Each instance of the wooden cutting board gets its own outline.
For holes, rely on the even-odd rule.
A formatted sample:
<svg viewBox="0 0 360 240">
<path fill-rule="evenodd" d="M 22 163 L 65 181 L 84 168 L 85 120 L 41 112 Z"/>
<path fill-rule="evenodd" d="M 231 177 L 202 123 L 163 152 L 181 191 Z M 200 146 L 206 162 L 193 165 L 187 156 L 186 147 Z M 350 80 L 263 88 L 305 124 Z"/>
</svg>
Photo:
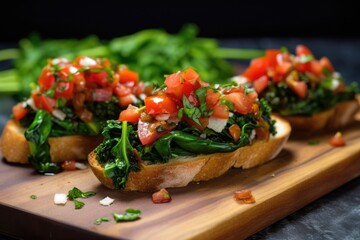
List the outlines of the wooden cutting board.
<svg viewBox="0 0 360 240">
<path fill-rule="evenodd" d="M 242 239 L 260 230 L 304 206 L 314 200 L 354 178 L 360 175 L 360 123 L 358 122 L 343 131 L 347 145 L 343 147 L 333 148 L 326 142 L 333 133 L 316 135 L 312 137 L 291 137 L 282 152 L 274 160 L 263 165 L 248 170 L 232 169 L 223 176 L 207 182 L 193 183 L 184 188 L 168 189 L 173 199 L 170 203 L 160 204 L 152 204 L 151 193 L 124 192 L 107 189 L 101 185 L 89 169 L 70 172 L 63 172 L 54 176 L 42 176 L 37 174 L 29 167 L 8 164 L 3 161 L 0 162 L 0 231 L 14 236 L 35 239 L 43 238 L 60 239 L 113 239 L 221 239 L 225 238 Z M 55 193 L 67 193 L 73 186 L 85 191 L 95 191 L 97 195 L 84 200 L 85 206 L 81 209 L 75 211 L 73 202 L 68 201 L 65 206 L 54 205 L 53 198 Z M 111 216 L 113 212 L 122 213 L 128 208 L 136 208 L 142 211 L 141 219 L 133 222 L 116 223 Z M 256 200 L 256 204 L 240 204 L 233 199 L 233 192 L 243 189 L 251 189 Z M 114 203 L 109 207 L 100 206 L 99 201 L 107 196 L 114 198 Z M 93 220 L 106 215 L 111 220 L 96 226 Z M 320 140 L 319 145 L 309 145 L 308 140 Z M 37 200 L 30 199 L 30 195 L 37 195 Z"/>
</svg>

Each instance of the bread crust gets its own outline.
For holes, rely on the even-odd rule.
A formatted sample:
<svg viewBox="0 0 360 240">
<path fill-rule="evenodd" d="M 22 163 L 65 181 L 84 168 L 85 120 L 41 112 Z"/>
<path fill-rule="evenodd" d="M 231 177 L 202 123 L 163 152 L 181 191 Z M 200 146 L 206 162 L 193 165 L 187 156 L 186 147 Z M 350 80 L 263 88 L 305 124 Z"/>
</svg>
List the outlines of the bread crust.
<svg viewBox="0 0 360 240">
<path fill-rule="evenodd" d="M 352 100 L 339 103 L 333 108 L 310 116 L 301 116 L 297 115 L 293 116 L 281 116 L 285 119 L 290 123 L 294 131 L 302 130 L 306 130 L 307 133 L 309 133 L 326 129 L 332 130 L 336 130 L 346 126 L 352 123 L 355 119 L 355 115 L 358 111 L 360 106 L 358 100 Z"/>
<path fill-rule="evenodd" d="M 102 142 L 103 138 L 102 136 L 82 136 L 74 135 L 76 136 L 53 137 L 49 138 L 50 151 L 51 161 L 59 163 L 69 160 L 86 161 L 89 153 L 98 145 Z M 26 129 L 24 128 L 14 120 L 9 120 L 5 126 L 2 133 L 0 145 L 1 150 L 4 157 L 8 162 L 26 164 L 28 163 L 28 156 L 30 152 L 27 140 L 24 135 Z"/>
<path fill-rule="evenodd" d="M 227 153 L 202 154 L 195 157 L 190 157 L 174 159 L 164 164 L 157 164 L 147 165 L 141 162 L 141 170 L 137 172 L 130 172 L 124 191 L 131 191 L 151 192 L 163 188 L 182 187 L 187 185 L 191 182 L 206 181 L 221 176 L 232 167 L 239 168 L 248 168 L 257 166 L 276 157 L 281 150 L 288 139 L 291 132 L 290 124 L 285 120 L 278 117 L 273 117 L 277 121 L 276 126 L 278 133 L 275 137 L 271 137 L 269 141 L 260 140 L 254 141 L 251 145 L 239 148 L 235 151 Z M 109 188 L 114 189 L 115 187 L 111 179 L 107 178 L 103 175 L 103 169 L 96 159 L 96 155 L 94 151 L 89 154 L 89 164 L 94 174 L 102 184 Z"/>
</svg>

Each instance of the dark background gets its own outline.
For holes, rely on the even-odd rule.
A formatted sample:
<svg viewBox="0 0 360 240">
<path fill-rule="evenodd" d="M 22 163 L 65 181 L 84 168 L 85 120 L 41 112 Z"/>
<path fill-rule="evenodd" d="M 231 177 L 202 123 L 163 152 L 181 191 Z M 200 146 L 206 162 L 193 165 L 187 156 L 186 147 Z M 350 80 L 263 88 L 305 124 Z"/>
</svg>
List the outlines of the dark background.
<svg viewBox="0 0 360 240">
<path fill-rule="evenodd" d="M 358 20 L 355 1 L 317 1 L 313 0 L 291 1 L 218 1 L 199 3 L 192 1 L 165 1 L 161 2 L 149 1 L 142 3 L 138 1 L 94 1 L 74 1 L 28 1 L 24 2 L 12 1 L 7 1 L 7 6 L 1 6 L 0 24 L 2 30 L 0 31 L 1 41 L 12 42 L 28 36 L 32 32 L 40 33 L 43 38 L 82 38 L 94 33 L 104 39 L 130 34 L 145 28 L 161 28 L 171 33 L 177 32 L 184 23 L 193 23 L 198 25 L 200 29 L 200 36 L 222 38 L 257 37 L 334 37 L 339 38 L 360 37 L 360 27 L 355 24 Z"/>
</svg>

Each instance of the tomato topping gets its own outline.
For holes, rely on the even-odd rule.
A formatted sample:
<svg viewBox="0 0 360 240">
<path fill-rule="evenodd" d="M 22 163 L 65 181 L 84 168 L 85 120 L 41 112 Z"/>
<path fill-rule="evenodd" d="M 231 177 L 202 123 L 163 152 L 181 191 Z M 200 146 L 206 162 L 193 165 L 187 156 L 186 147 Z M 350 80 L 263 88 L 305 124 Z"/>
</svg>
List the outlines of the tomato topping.
<svg viewBox="0 0 360 240">
<path fill-rule="evenodd" d="M 310 63 L 310 71 L 316 75 L 316 76 L 321 77 L 323 74 L 322 69 L 323 71 L 323 67 L 319 61 L 315 60 L 311 60 Z"/>
<path fill-rule="evenodd" d="M 263 90 L 267 88 L 269 82 L 269 78 L 265 75 L 261 77 L 253 82 L 253 85 L 257 93 L 261 93 Z"/>
<path fill-rule="evenodd" d="M 200 116 L 199 121 L 201 125 L 200 125 L 191 119 L 186 116 L 183 116 L 183 120 L 187 122 L 190 125 L 200 130 L 201 131 L 202 131 L 207 127 L 209 122 L 209 118 L 207 117 L 201 117 Z"/>
<path fill-rule="evenodd" d="M 267 67 L 275 67 L 278 63 L 277 58 L 278 54 L 281 54 L 280 50 L 276 49 L 267 49 L 266 51 Z"/>
<path fill-rule="evenodd" d="M 304 45 L 297 45 L 296 48 L 296 55 L 299 56 L 309 55 L 313 55 L 312 51 L 306 46 Z"/>
<path fill-rule="evenodd" d="M 261 118 L 260 119 L 258 122 L 259 127 L 255 129 L 256 134 L 258 139 L 264 140 L 268 141 L 270 137 L 269 127 L 270 129 L 270 127 L 268 123 Z"/>
<path fill-rule="evenodd" d="M 122 84 L 117 84 L 117 85 L 114 90 L 115 95 L 119 97 L 121 97 L 131 94 L 131 88 L 129 88 Z"/>
<path fill-rule="evenodd" d="M 241 134 L 241 130 L 239 126 L 236 124 L 232 124 L 229 128 L 229 132 L 232 137 L 235 143 L 236 142 L 239 140 Z"/>
<path fill-rule="evenodd" d="M 289 88 L 297 95 L 301 98 L 305 98 L 307 95 L 307 90 L 308 88 L 305 82 L 303 81 L 289 81 L 288 84 Z"/>
<path fill-rule="evenodd" d="M 111 83 L 109 79 L 109 75 L 107 72 L 103 71 L 104 72 L 86 72 L 85 74 L 86 82 L 86 86 L 89 88 L 93 88 L 97 86 L 106 87 L 110 85 L 111 85 Z"/>
<path fill-rule="evenodd" d="M 213 109 L 214 107 L 218 102 L 220 98 L 220 94 L 219 92 L 215 92 L 211 89 L 208 89 L 206 95 L 206 104 L 209 109 Z"/>
<path fill-rule="evenodd" d="M 118 98 L 119 104 L 122 108 L 126 108 L 129 104 L 134 104 L 134 95 L 130 94 L 129 94 L 125 96 L 123 96 Z"/>
<path fill-rule="evenodd" d="M 233 103 L 236 111 L 241 114 L 247 114 L 251 112 L 252 108 L 252 102 L 250 98 L 244 93 L 240 92 L 234 92 L 225 96 L 226 99 Z"/>
<path fill-rule="evenodd" d="M 38 93 L 34 93 L 33 92 L 32 97 L 34 101 L 35 106 L 39 109 L 43 109 L 49 112 L 50 113 L 52 113 L 54 109 L 56 103 L 55 99 L 53 99 L 49 97 L 37 94 Z"/>
<path fill-rule="evenodd" d="M 72 171 L 76 170 L 76 161 L 74 160 L 68 160 L 64 162 L 61 165 L 62 169 L 66 171 Z"/>
<path fill-rule="evenodd" d="M 243 189 L 245 190 L 236 191 L 234 194 L 234 199 L 241 202 L 242 203 L 255 203 L 256 201 L 252 194 L 251 190 L 247 189 Z"/>
<path fill-rule="evenodd" d="M 176 98 L 181 100 L 182 98 L 183 92 L 183 88 L 182 81 L 181 72 L 177 72 L 167 76 L 165 80 L 165 85 L 166 83 L 167 89 L 164 91 L 168 94 L 171 94 L 175 96 Z"/>
<path fill-rule="evenodd" d="M 171 201 L 172 200 L 170 195 L 166 189 L 163 188 L 159 190 L 159 191 L 152 194 L 152 199 L 153 203 L 166 203 Z"/>
<path fill-rule="evenodd" d="M 185 70 L 184 75 L 184 79 L 187 83 L 188 82 L 193 85 L 195 84 L 199 77 L 199 75 L 196 71 L 191 68 L 189 68 Z"/>
<path fill-rule="evenodd" d="M 152 143 L 162 136 L 170 132 L 175 126 L 176 125 L 170 125 L 166 123 L 162 124 L 161 122 L 145 122 L 140 119 L 139 118 L 138 125 L 138 135 L 140 140 L 143 145 L 147 145 Z"/>
<path fill-rule="evenodd" d="M 137 83 L 139 79 L 139 74 L 126 68 L 124 68 L 120 70 L 120 83 L 132 82 Z"/>
<path fill-rule="evenodd" d="M 55 81 L 55 77 L 53 73 L 49 70 L 49 67 L 45 67 L 42 72 L 38 80 L 39 84 L 41 88 L 41 90 L 45 90 L 44 91 L 48 90 L 54 85 Z"/>
<path fill-rule="evenodd" d="M 344 138 L 341 132 L 337 132 L 336 134 L 329 139 L 329 144 L 332 146 L 336 147 L 340 147 L 346 145 L 346 143 Z"/>
<path fill-rule="evenodd" d="M 259 58 L 251 60 L 250 67 L 246 69 L 244 73 L 243 72 L 243 76 L 247 78 L 251 81 L 258 79 L 267 73 L 267 69 L 268 63 L 266 57 L 261 57 L 263 58 Z"/>
<path fill-rule="evenodd" d="M 25 107 L 24 109 L 23 103 L 20 102 L 18 103 L 14 106 L 13 106 L 12 110 L 15 120 L 19 121 L 20 120 L 27 115 L 28 111 Z"/>
<path fill-rule="evenodd" d="M 134 123 L 137 123 L 139 120 L 140 116 L 140 112 L 138 108 L 130 104 L 127 109 L 122 111 L 119 116 L 119 121 L 126 121 Z"/>
<path fill-rule="evenodd" d="M 229 110 L 227 106 L 219 102 L 213 107 L 212 112 L 213 110 L 212 116 L 216 118 L 226 119 L 229 118 Z"/>
<path fill-rule="evenodd" d="M 58 82 L 55 89 L 55 99 L 61 98 L 70 99 L 73 97 L 74 85 L 74 83 L 72 82 Z"/>
<path fill-rule="evenodd" d="M 326 68 L 327 69 L 331 72 L 334 72 L 335 71 L 333 66 L 330 60 L 326 57 L 322 57 L 320 60 L 320 66 L 321 64 L 322 68 Z"/>
<path fill-rule="evenodd" d="M 144 103 L 145 101 L 146 113 L 154 115 L 167 113 L 171 114 L 177 112 L 177 107 L 175 102 L 169 97 L 165 95 L 161 95 L 163 96 L 150 96 L 145 98 Z"/>
<path fill-rule="evenodd" d="M 95 59 L 85 56 L 80 56 L 75 59 L 75 63 L 80 67 L 89 68 L 100 68 L 101 66 Z"/>
</svg>

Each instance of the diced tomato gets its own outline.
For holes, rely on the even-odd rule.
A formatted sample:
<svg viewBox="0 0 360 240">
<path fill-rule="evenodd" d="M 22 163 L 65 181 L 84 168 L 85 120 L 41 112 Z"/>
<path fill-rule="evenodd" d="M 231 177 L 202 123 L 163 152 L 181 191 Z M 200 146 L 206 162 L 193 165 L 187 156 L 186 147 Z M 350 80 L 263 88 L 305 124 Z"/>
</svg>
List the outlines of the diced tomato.
<svg viewBox="0 0 360 240">
<path fill-rule="evenodd" d="M 196 85 L 195 84 L 199 77 L 199 75 L 196 71 L 191 68 L 187 68 L 189 69 L 186 69 L 183 76 L 185 81 L 191 83 L 192 85 Z"/>
<path fill-rule="evenodd" d="M 25 107 L 24 109 L 23 103 L 20 102 L 18 103 L 14 106 L 13 106 L 12 110 L 15 120 L 19 121 L 20 120 L 27 115 L 28 111 Z"/>
<path fill-rule="evenodd" d="M 126 68 L 122 68 L 120 71 L 120 83 L 132 82 L 137 83 L 139 79 L 139 75 L 138 73 L 133 71 Z"/>
<path fill-rule="evenodd" d="M 182 100 L 183 93 L 183 89 L 181 72 L 177 72 L 167 76 L 165 80 L 165 85 L 166 83 L 167 88 L 165 91 L 166 93 L 174 95 L 177 99 Z"/>
<path fill-rule="evenodd" d="M 257 93 L 261 93 L 265 88 L 267 88 L 269 82 L 269 78 L 265 75 L 261 77 L 253 82 L 253 85 Z"/>
<path fill-rule="evenodd" d="M 255 129 L 256 135 L 258 139 L 264 140 L 268 141 L 270 137 L 269 126 L 269 124 L 261 118 L 260 119 L 258 122 L 259 127 Z"/>
<path fill-rule="evenodd" d="M 103 71 L 101 72 L 87 72 L 85 73 L 86 85 L 88 88 L 95 87 L 98 85 L 102 87 L 106 87 L 111 85 L 111 83 L 109 79 L 109 75 L 108 72 Z"/>
<path fill-rule="evenodd" d="M 226 119 L 229 118 L 229 110 L 227 106 L 219 102 L 213 107 L 212 112 L 213 110 L 212 116 L 216 118 Z"/>
<path fill-rule="evenodd" d="M 170 132 L 175 126 L 176 125 L 160 125 L 159 122 L 145 122 L 140 119 L 139 118 L 138 125 L 138 136 L 140 140 L 143 145 L 147 145 L 153 143 L 154 141 Z M 161 132 L 158 132 L 157 129 L 158 126 L 161 126 L 162 130 Z"/>
<path fill-rule="evenodd" d="M 161 95 L 163 96 L 152 96 L 146 97 L 144 101 L 147 113 L 150 114 L 154 115 L 167 113 L 171 114 L 176 112 L 178 111 L 176 103 L 169 97 L 165 95 Z"/>
<path fill-rule="evenodd" d="M 43 109 L 49 112 L 50 114 L 53 111 L 56 103 L 55 99 L 49 98 L 49 97 L 37 94 L 32 94 L 32 97 L 34 101 L 35 106 L 39 109 Z"/>
<path fill-rule="evenodd" d="M 252 103 L 251 99 L 248 98 L 245 93 L 238 92 L 234 92 L 225 96 L 226 99 L 233 103 L 236 111 L 241 114 L 246 114 L 251 112 L 252 110 Z"/>
<path fill-rule="evenodd" d="M 310 63 L 310 69 L 312 70 L 309 70 L 317 76 L 320 77 L 324 74 L 322 73 L 323 67 L 319 61 L 315 60 L 311 60 Z"/>
<path fill-rule="evenodd" d="M 265 56 L 260 58 L 254 59 L 251 62 L 249 67 L 247 68 L 243 74 L 243 76 L 247 78 L 251 81 L 258 79 L 267 73 L 268 62 Z"/>
<path fill-rule="evenodd" d="M 232 124 L 229 128 L 229 132 L 232 137 L 235 143 L 236 142 L 239 140 L 241 134 L 241 130 L 239 126 L 236 124 Z"/>
<path fill-rule="evenodd" d="M 71 81 L 74 75 L 78 73 L 78 68 L 73 65 L 67 65 L 63 67 L 62 67 L 59 71 L 60 78 L 67 81 Z"/>
<path fill-rule="evenodd" d="M 336 147 L 340 147 L 346 145 L 346 143 L 344 138 L 341 132 L 337 132 L 336 134 L 329 139 L 329 144 L 332 146 Z"/>
<path fill-rule="evenodd" d="M 278 64 L 277 59 L 277 55 L 281 53 L 280 50 L 276 49 L 267 49 L 266 51 L 267 67 L 274 67 Z"/>
<path fill-rule="evenodd" d="M 127 109 L 122 111 L 119 116 L 119 121 L 126 121 L 134 123 L 137 123 L 139 120 L 140 116 L 140 112 L 138 108 L 132 105 L 129 105 Z"/>
<path fill-rule="evenodd" d="M 185 82 L 181 85 L 183 85 L 183 95 L 186 95 L 184 96 L 189 97 L 191 93 L 193 93 L 196 89 L 194 85 L 189 82 Z"/>
<path fill-rule="evenodd" d="M 38 80 L 39 84 L 41 88 L 41 90 L 45 91 L 48 90 L 54 85 L 55 81 L 55 77 L 53 73 L 49 70 L 49 67 L 45 67 L 42 72 Z"/>
<path fill-rule="evenodd" d="M 76 161 L 74 160 L 68 160 L 64 162 L 61 165 L 62 169 L 66 171 L 72 171 L 76 170 Z"/>
<path fill-rule="evenodd" d="M 218 102 L 220 98 L 220 94 L 219 92 L 215 92 L 211 89 L 208 89 L 206 95 L 206 104 L 209 109 L 213 109 L 214 107 Z"/>
<path fill-rule="evenodd" d="M 288 82 L 288 85 L 291 90 L 297 95 L 301 98 L 305 98 L 307 94 L 307 90 L 308 88 L 305 82 L 303 81 L 290 81 L 292 82 Z"/>
<path fill-rule="evenodd" d="M 122 97 L 130 94 L 131 93 L 131 89 L 122 84 L 117 84 L 117 85 L 114 90 L 115 95 L 119 97 Z"/>
<path fill-rule="evenodd" d="M 145 85 L 144 82 L 139 82 L 139 83 L 135 85 L 132 89 L 132 93 L 137 96 L 138 96 L 143 93 L 144 93 L 145 89 Z"/>
<path fill-rule="evenodd" d="M 167 190 L 163 188 L 159 190 L 159 191 L 152 194 L 152 199 L 153 203 L 166 203 L 171 201 L 171 197 Z"/>
<path fill-rule="evenodd" d="M 330 60 L 326 57 L 322 57 L 320 60 L 320 64 L 322 67 L 323 68 L 327 68 L 330 72 L 334 72 L 335 71 L 333 66 Z"/>
<path fill-rule="evenodd" d="M 112 89 L 110 88 L 95 88 L 93 92 L 93 100 L 97 102 L 103 102 L 110 101 L 112 97 Z"/>
<path fill-rule="evenodd" d="M 310 62 L 305 62 L 307 63 L 300 63 L 296 64 L 295 69 L 300 72 L 304 72 L 309 71 L 311 70 L 311 66 Z"/>
<path fill-rule="evenodd" d="M 309 55 L 313 55 L 312 51 L 306 46 L 304 45 L 297 45 L 296 48 L 296 55 L 299 56 Z"/>
<path fill-rule="evenodd" d="M 189 124 L 190 125 L 200 130 L 201 131 L 202 131 L 207 127 L 209 122 L 209 118 L 207 117 L 201 117 L 199 118 L 199 122 L 202 124 L 200 125 L 197 123 L 193 121 L 193 120 L 186 116 L 183 116 L 183 120 Z"/>
<path fill-rule="evenodd" d="M 252 194 L 251 190 L 247 189 L 243 189 L 245 190 L 236 191 L 234 194 L 234 199 L 243 203 L 254 203 L 256 202 L 255 199 Z"/>
<path fill-rule="evenodd" d="M 128 105 L 133 104 L 134 104 L 134 102 L 133 95 L 131 94 L 127 94 L 129 95 L 123 96 L 118 98 L 119 104 L 122 108 L 126 108 Z"/>
<path fill-rule="evenodd" d="M 55 89 L 55 99 L 61 98 L 70 99 L 73 97 L 74 85 L 74 83 L 72 82 L 58 82 Z"/>
</svg>

